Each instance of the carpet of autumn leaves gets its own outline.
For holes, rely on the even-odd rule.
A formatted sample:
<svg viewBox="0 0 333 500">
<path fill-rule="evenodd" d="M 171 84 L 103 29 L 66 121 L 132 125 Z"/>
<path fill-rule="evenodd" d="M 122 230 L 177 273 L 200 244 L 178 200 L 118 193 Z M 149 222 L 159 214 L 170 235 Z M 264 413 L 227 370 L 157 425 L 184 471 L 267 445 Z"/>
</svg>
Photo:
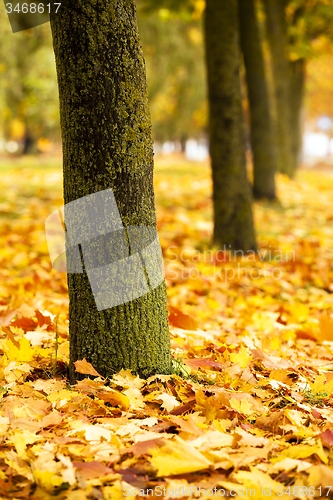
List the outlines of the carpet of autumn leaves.
<svg viewBox="0 0 333 500">
<path fill-rule="evenodd" d="M 278 204 L 256 203 L 254 208 L 260 254 L 241 258 L 209 247 L 212 231 L 211 181 L 208 165 L 187 163 L 178 159 L 158 159 L 155 177 L 158 228 L 165 261 L 174 374 L 142 380 L 123 370 L 111 380 L 86 378 L 72 387 L 66 378 L 68 359 L 68 303 L 66 277 L 51 268 L 44 230 L 45 217 L 62 205 L 61 168 L 55 164 L 32 159 L 0 170 L 0 373 L 1 395 L 0 418 L 0 498 L 68 500 L 142 498 L 149 488 L 153 498 L 248 498 L 333 498 L 333 176 L 328 173 L 300 171 L 295 180 L 278 177 Z M 77 370 L 88 375 L 97 375 L 89 363 L 80 360 Z"/>
</svg>

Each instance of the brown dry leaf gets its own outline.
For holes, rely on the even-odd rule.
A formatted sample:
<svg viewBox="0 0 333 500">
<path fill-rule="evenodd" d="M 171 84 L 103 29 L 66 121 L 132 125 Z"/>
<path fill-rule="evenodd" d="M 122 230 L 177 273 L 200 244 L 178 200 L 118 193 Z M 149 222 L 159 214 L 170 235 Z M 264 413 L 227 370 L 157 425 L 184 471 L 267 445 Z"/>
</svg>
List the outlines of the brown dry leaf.
<svg viewBox="0 0 333 500">
<path fill-rule="evenodd" d="M 321 439 L 322 443 L 325 447 L 330 448 L 333 446 L 333 431 L 330 429 L 326 429 L 324 432 L 319 435 L 320 439 Z"/>
<path fill-rule="evenodd" d="M 262 361 L 262 363 L 267 369 L 276 370 L 283 368 L 291 368 L 291 364 L 286 360 L 285 359 L 277 358 L 274 356 L 270 356 L 263 351 L 259 349 L 254 349 L 250 352 L 252 352 L 253 359 Z"/>
<path fill-rule="evenodd" d="M 73 466 L 79 471 L 82 478 L 86 480 L 98 478 L 102 477 L 108 474 L 112 474 L 113 470 L 105 466 L 101 462 L 95 461 L 91 461 L 87 462 L 73 462 Z"/>
<path fill-rule="evenodd" d="M 150 450 L 156 446 L 160 446 L 163 445 L 164 441 L 162 438 L 153 438 L 155 439 L 150 439 L 138 442 L 134 445 L 130 447 L 126 448 L 121 451 L 124 453 L 133 453 L 135 457 L 139 457 L 146 454 L 150 453 Z"/>
</svg>

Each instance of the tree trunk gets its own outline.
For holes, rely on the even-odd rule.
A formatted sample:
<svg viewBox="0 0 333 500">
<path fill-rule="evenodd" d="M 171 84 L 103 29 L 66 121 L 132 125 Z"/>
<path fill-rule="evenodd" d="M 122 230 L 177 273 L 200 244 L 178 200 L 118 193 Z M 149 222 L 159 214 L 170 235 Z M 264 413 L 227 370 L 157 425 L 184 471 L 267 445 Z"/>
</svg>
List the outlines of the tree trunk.
<svg viewBox="0 0 333 500">
<path fill-rule="evenodd" d="M 220 246 L 225 245 L 231 249 L 247 251 L 256 249 L 256 245 L 251 204 L 251 188 L 247 176 L 246 168 L 244 124 L 239 70 L 240 64 L 237 0 L 207 0 L 205 16 L 205 37 L 208 80 L 210 149 L 213 183 L 214 227 L 214 242 Z"/>
<path fill-rule="evenodd" d="M 187 138 L 188 140 L 187 136 L 183 135 L 182 135 L 180 139 L 181 149 L 181 151 L 184 155 L 186 152 L 186 148 Z"/>
<path fill-rule="evenodd" d="M 300 60 L 290 62 L 291 71 L 290 88 L 290 99 L 291 121 L 291 136 L 292 146 L 293 168 L 295 171 L 301 159 L 302 143 L 302 127 L 301 116 L 304 93 L 305 75 L 305 59 L 298 59 Z"/>
<path fill-rule="evenodd" d="M 26 132 L 23 143 L 22 155 L 27 155 L 35 153 L 35 148 L 36 142 L 26 122 Z"/>
<path fill-rule="evenodd" d="M 123 225 L 156 228 L 156 220 L 153 185 L 153 146 L 146 85 L 145 65 L 139 41 L 134 0 L 101 0 L 97 3 L 80 0 L 67 0 L 61 4 L 61 13 L 51 12 L 51 25 L 58 78 L 63 154 L 65 216 L 66 230 L 71 221 L 66 220 L 66 204 L 95 193 L 109 189 L 113 191 Z M 110 376 L 122 369 L 130 369 L 144 377 L 157 373 L 170 373 L 171 363 L 165 281 L 147 294 L 108 309 L 98 310 L 86 270 L 82 273 L 68 273 L 70 336 L 70 382 L 81 377 L 75 372 L 74 361 L 86 358 L 102 376 Z M 87 263 L 85 258 L 83 263 L 81 245 L 81 261 L 84 267 Z"/>
<path fill-rule="evenodd" d="M 291 130 L 290 89 L 290 66 L 287 54 L 287 26 L 285 16 L 285 2 L 280 0 L 264 0 L 266 15 L 266 19 L 267 35 L 270 47 L 272 65 L 276 115 L 276 127 L 278 143 L 278 152 L 279 170 L 287 175 L 292 176 L 294 172 L 292 149 Z"/>
<path fill-rule="evenodd" d="M 258 199 L 262 198 L 275 199 L 275 173 L 277 169 L 277 156 L 272 127 L 272 121 L 270 113 L 268 89 L 267 85 L 261 44 L 258 25 L 255 11 L 254 0 L 239 0 L 240 35 L 241 47 L 243 54 L 246 73 L 246 77 L 250 110 L 250 131 L 253 160 L 254 177 L 253 188 L 254 197 Z"/>
</svg>

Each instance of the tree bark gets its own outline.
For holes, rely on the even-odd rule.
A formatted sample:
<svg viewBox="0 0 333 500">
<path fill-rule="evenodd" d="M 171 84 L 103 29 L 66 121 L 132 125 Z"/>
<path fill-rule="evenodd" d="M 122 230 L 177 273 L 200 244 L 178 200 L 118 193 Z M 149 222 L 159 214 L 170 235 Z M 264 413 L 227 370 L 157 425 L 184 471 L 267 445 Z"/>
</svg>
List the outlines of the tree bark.
<svg viewBox="0 0 333 500">
<path fill-rule="evenodd" d="M 247 178 L 245 150 L 245 139 L 240 80 L 240 64 L 237 0 L 207 0 L 205 16 L 205 38 L 208 81 L 210 150 L 212 167 L 213 187 L 214 222 L 214 242 L 219 245 L 225 245 L 233 250 L 239 250 L 248 251 L 256 249 L 256 245 L 251 204 L 252 199 L 250 183 Z"/>
<path fill-rule="evenodd" d="M 292 146 L 293 170 L 295 170 L 300 162 L 302 149 L 302 121 L 301 117 L 304 94 L 305 74 L 305 68 L 306 64 L 304 59 L 295 60 L 290 62 L 291 71 L 290 86 L 290 100 L 291 122 L 291 136 Z"/>
<path fill-rule="evenodd" d="M 280 0 L 264 0 L 266 15 L 266 19 L 267 35 L 270 47 L 272 66 L 275 103 L 276 126 L 278 142 L 278 152 L 279 170 L 289 176 L 293 176 L 294 170 L 291 134 L 292 130 L 290 104 L 290 64 L 287 55 L 287 26 L 285 16 L 285 2 Z"/>
<path fill-rule="evenodd" d="M 114 193 L 123 225 L 156 228 L 153 182 L 153 146 L 146 85 L 145 65 L 139 41 L 134 0 L 105 0 L 87 2 L 83 0 L 64 0 L 57 14 L 51 11 L 51 24 L 58 79 L 63 150 L 64 199 L 65 205 L 88 195 L 111 188 Z M 82 274 L 68 273 L 70 337 L 70 382 L 81 377 L 75 372 L 74 361 L 86 358 L 102 376 L 110 376 L 122 369 L 130 369 L 144 377 L 157 373 L 170 373 L 171 363 L 165 281 L 145 295 L 123 304 L 101 311 L 97 309 L 86 271 Z"/>
<path fill-rule="evenodd" d="M 254 179 L 253 186 L 253 194 L 256 199 L 265 198 L 270 199 L 274 199 L 276 195 L 275 188 L 275 173 L 277 169 L 277 156 L 273 133 L 268 91 L 261 43 L 255 10 L 254 0 L 239 0 L 240 37 L 242 53 L 243 53 L 250 109 L 250 132 L 253 160 Z"/>
</svg>

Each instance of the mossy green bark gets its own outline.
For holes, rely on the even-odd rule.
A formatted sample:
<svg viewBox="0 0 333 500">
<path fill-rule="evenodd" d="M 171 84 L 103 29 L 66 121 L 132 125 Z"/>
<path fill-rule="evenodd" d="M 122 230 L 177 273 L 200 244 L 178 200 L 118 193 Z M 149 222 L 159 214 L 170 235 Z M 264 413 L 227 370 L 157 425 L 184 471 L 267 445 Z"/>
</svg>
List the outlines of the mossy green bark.
<svg viewBox="0 0 333 500">
<path fill-rule="evenodd" d="M 239 73 L 240 65 L 237 0 L 207 0 L 205 15 L 205 38 L 208 82 L 210 151 L 212 167 L 213 187 L 214 222 L 214 242 L 221 246 L 226 245 L 233 249 L 246 251 L 255 250 L 256 246 L 251 203 L 252 202 L 251 187 L 247 177 L 245 151 L 245 140 L 241 90 Z"/>
<path fill-rule="evenodd" d="M 292 131 L 292 127 L 290 103 L 290 66 L 287 51 L 287 46 L 288 42 L 287 35 L 287 25 L 285 15 L 286 0 L 264 0 L 266 19 L 267 36 L 270 48 L 272 67 L 275 104 L 275 110 L 278 151 L 278 158 L 279 170 L 291 177 L 294 172 L 294 167 L 292 151 L 292 141 L 291 137 Z"/>
<path fill-rule="evenodd" d="M 90 194 L 112 188 L 124 226 L 141 226 L 156 227 L 153 182 L 153 149 L 144 60 L 139 41 L 134 0 L 90 0 L 65 0 L 61 5 L 61 12 L 51 14 L 51 24 L 58 79 L 63 150 L 64 198 L 65 204 Z M 70 378 L 72 382 L 81 376 L 75 372 L 74 361 L 86 358 L 102 376 L 109 376 L 122 369 L 130 369 L 144 377 L 157 373 L 170 373 L 171 366 L 170 343 L 166 302 L 166 287 L 164 281 L 153 291 L 130 302 L 98 312 L 87 274 L 82 274 L 68 274 L 70 335 Z"/>
<path fill-rule="evenodd" d="M 250 109 L 250 131 L 253 160 L 253 194 L 256 199 L 265 198 L 270 199 L 274 199 L 276 195 L 275 186 L 275 173 L 277 169 L 277 158 L 276 145 L 274 140 L 269 100 L 268 88 L 265 71 L 262 47 L 256 15 L 254 0 L 239 0 L 240 38 L 246 73 L 247 86 Z"/>
</svg>

